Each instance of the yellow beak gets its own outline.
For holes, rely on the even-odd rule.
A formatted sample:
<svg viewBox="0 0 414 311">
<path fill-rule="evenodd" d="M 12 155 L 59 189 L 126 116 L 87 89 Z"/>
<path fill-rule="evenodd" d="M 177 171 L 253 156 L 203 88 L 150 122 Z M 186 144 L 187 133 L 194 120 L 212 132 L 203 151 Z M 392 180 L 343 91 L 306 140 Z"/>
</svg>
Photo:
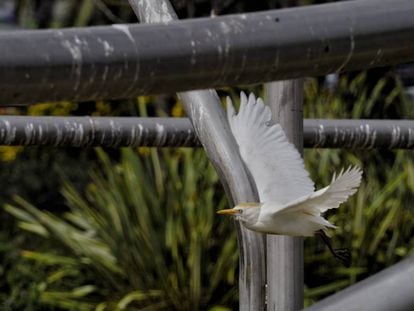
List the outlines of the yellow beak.
<svg viewBox="0 0 414 311">
<path fill-rule="evenodd" d="M 225 209 L 217 211 L 217 214 L 224 215 L 234 215 L 238 213 L 238 211 L 234 209 Z"/>
</svg>

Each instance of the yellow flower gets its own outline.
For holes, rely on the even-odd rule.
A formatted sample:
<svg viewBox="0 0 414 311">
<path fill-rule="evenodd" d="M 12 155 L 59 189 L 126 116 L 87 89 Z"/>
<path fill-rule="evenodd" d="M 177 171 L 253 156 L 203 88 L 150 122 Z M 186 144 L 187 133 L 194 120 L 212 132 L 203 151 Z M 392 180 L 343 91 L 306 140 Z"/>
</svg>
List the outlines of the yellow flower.
<svg viewBox="0 0 414 311">
<path fill-rule="evenodd" d="M 92 113 L 92 115 L 97 116 L 101 116 L 110 115 L 112 111 L 111 108 L 111 104 L 110 106 L 109 102 L 103 101 L 97 101 L 95 104 L 96 111 Z"/>
<path fill-rule="evenodd" d="M 11 162 L 15 160 L 17 156 L 23 149 L 23 147 L 21 146 L 0 146 L 0 160 L 4 162 Z"/>
<path fill-rule="evenodd" d="M 149 156 L 151 151 L 149 147 L 139 147 L 138 149 L 138 153 L 143 156 Z"/>
<path fill-rule="evenodd" d="M 60 101 L 62 102 L 51 103 L 53 102 L 38 103 L 28 107 L 28 115 L 37 116 L 45 115 L 49 115 L 60 116 L 69 115 L 72 111 L 77 109 L 77 104 L 75 103 L 70 102 L 66 101 Z"/>
<path fill-rule="evenodd" d="M 180 101 L 177 101 L 173 107 L 172 110 L 172 116 L 175 117 L 182 117 L 186 114 L 185 113 L 184 109 Z"/>
</svg>

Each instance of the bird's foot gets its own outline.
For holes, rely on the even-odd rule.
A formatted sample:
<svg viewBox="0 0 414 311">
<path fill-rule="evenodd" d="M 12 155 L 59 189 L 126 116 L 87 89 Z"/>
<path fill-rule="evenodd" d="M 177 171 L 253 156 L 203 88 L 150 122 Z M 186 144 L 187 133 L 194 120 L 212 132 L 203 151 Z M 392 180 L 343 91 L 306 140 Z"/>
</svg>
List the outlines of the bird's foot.
<svg viewBox="0 0 414 311">
<path fill-rule="evenodd" d="M 345 267 L 350 267 L 351 265 L 352 258 L 350 250 L 347 248 L 333 249 L 331 240 L 326 234 L 323 230 L 319 230 L 315 233 L 320 236 L 322 240 L 327 246 L 329 250 L 334 257 L 342 262 Z"/>
<path fill-rule="evenodd" d="M 351 266 L 352 258 L 352 256 L 350 250 L 347 248 L 341 248 L 339 249 L 333 249 L 332 251 L 332 255 L 333 253 L 334 257 L 341 261 L 346 268 L 347 266 L 347 268 Z"/>
</svg>

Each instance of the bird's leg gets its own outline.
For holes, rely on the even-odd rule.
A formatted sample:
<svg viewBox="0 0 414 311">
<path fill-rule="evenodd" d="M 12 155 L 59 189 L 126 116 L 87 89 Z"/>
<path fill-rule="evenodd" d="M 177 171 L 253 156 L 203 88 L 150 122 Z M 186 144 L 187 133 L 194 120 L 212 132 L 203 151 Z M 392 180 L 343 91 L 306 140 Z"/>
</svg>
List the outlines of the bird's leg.
<svg viewBox="0 0 414 311">
<path fill-rule="evenodd" d="M 316 234 L 320 236 L 322 240 L 327 246 L 332 255 L 343 263 L 345 267 L 350 267 L 351 263 L 351 253 L 349 249 L 348 248 L 334 249 L 333 249 L 331 240 L 326 234 L 323 230 L 319 230 L 315 232 L 317 233 Z"/>
</svg>

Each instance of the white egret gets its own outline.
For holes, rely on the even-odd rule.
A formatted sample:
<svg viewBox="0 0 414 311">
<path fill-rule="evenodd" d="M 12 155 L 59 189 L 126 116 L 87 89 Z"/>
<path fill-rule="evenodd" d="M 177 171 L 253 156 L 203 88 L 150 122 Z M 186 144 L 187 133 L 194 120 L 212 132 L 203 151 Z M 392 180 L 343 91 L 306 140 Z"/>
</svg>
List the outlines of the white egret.
<svg viewBox="0 0 414 311">
<path fill-rule="evenodd" d="M 256 185 L 259 196 L 260 203 L 241 203 L 231 209 L 221 210 L 218 214 L 232 215 L 249 229 L 263 233 L 294 236 L 311 236 L 316 233 L 320 234 L 332 253 L 347 264 L 349 264 L 349 251 L 339 250 L 333 250 L 325 233 L 326 229 L 336 227 L 321 216 L 326 210 L 337 208 L 350 196 L 356 192 L 361 180 L 362 171 L 356 167 L 351 167 L 340 172 L 338 176 L 334 175 L 330 185 L 315 192 L 314 184 L 305 168 L 303 159 L 296 148 L 289 142 L 281 126 L 272 122 L 270 109 L 266 106 L 260 98 L 256 99 L 251 93 L 248 100 L 245 94 L 241 93 L 241 102 L 238 114 L 236 114 L 231 99 L 227 98 L 227 115 L 231 130 L 237 142 L 241 156 Z"/>
</svg>

